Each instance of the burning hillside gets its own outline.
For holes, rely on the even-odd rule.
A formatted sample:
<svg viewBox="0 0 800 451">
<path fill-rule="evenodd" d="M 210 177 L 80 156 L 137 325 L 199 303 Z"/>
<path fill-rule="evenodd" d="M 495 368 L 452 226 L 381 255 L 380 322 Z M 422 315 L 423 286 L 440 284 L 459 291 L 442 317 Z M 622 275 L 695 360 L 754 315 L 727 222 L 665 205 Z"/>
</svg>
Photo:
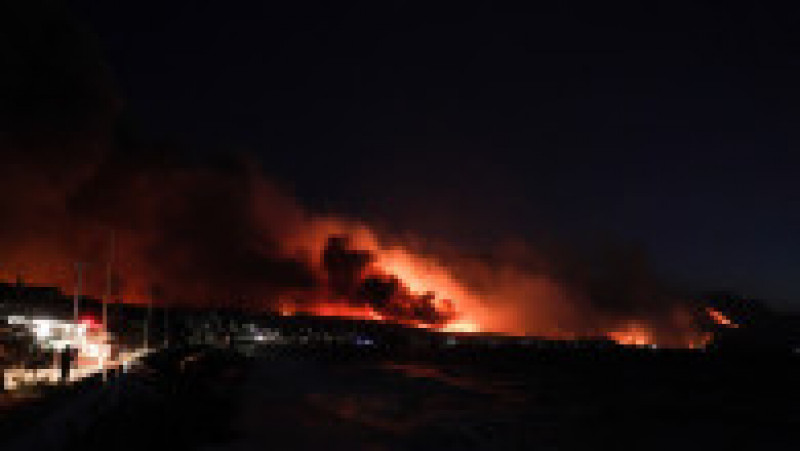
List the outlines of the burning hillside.
<svg viewBox="0 0 800 451">
<path fill-rule="evenodd" d="M 28 282 L 58 285 L 68 293 L 74 289 L 74 262 L 88 262 L 85 283 L 87 293 L 97 296 L 104 294 L 110 229 L 114 231 L 114 268 L 117 296 L 133 301 L 180 304 L 238 306 L 254 309 L 358 317 L 442 330 L 531 334 L 561 338 L 607 336 L 627 344 L 655 343 L 684 346 L 699 340 L 694 326 L 679 303 L 650 297 L 657 293 L 625 293 L 625 310 L 617 303 L 605 305 L 596 302 L 590 289 L 546 272 L 531 272 L 499 260 L 488 263 L 478 259 L 445 257 L 416 252 L 411 247 L 391 242 L 359 221 L 310 215 L 263 177 L 252 163 L 228 170 L 150 164 L 123 165 L 112 152 L 86 179 L 65 189 L 46 191 L 55 201 L 46 205 L 41 198 L 19 197 L 18 190 L 6 189 L 6 204 L 16 210 L 11 216 L 29 219 L 14 230 L 6 222 L 3 276 L 9 281 L 20 275 Z M 35 175 L 40 169 L 32 166 L 25 170 Z"/>
<path fill-rule="evenodd" d="M 238 157 L 209 162 L 185 162 L 173 147 L 141 144 L 126 131 L 129 122 L 120 118 L 121 102 L 89 39 L 55 14 L 37 31 L 4 30 L 29 39 L 30 54 L 18 57 L 3 86 L 1 116 L 8 127 L 0 137 L 5 162 L 0 167 L 0 278 L 12 281 L 20 277 L 29 283 L 60 286 L 66 293 L 75 290 L 75 263 L 84 262 L 84 293 L 100 297 L 106 290 L 108 263 L 113 266 L 112 296 L 133 302 L 184 303 L 367 318 L 441 330 L 494 332 L 566 338 L 608 336 L 622 343 L 690 346 L 706 340 L 684 302 L 664 296 L 635 258 L 601 265 L 603 271 L 562 271 L 558 264 L 531 267 L 499 257 L 488 260 L 430 252 L 397 240 L 392 234 L 346 218 L 313 215 L 267 178 L 252 157 Z M 14 23 L 29 23 L 24 16 Z"/>
</svg>

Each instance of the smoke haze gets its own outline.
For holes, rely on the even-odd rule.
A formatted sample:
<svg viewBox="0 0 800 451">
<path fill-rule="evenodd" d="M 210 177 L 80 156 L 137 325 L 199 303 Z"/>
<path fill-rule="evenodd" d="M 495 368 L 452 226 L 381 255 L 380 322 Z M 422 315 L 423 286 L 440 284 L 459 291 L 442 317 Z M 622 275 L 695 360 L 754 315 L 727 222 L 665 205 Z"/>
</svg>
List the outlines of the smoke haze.
<svg viewBox="0 0 800 451">
<path fill-rule="evenodd" d="M 0 139 L 4 163 L 0 168 L 0 272 L 7 281 L 21 276 L 26 282 L 57 285 L 69 293 L 74 287 L 74 262 L 87 262 L 87 292 L 96 296 L 103 294 L 105 266 L 112 252 L 119 296 L 129 300 L 233 306 L 275 310 L 286 309 L 363 316 L 428 327 L 565 337 L 643 335 L 646 341 L 682 345 L 699 340 L 686 305 L 662 293 L 642 254 L 614 247 L 597 261 L 570 257 L 555 258 L 552 251 L 531 250 L 523 242 L 502 246 L 488 258 L 467 255 L 440 242 L 433 253 L 421 240 L 404 238 L 348 218 L 314 215 L 265 176 L 256 160 L 246 155 L 225 154 L 214 163 L 190 161 L 175 146 L 147 144 L 130 131 L 121 97 L 92 37 L 58 7 L 44 1 L 16 7 L 4 14 L 1 44 L 7 57 L 2 78 L 2 132 Z"/>
</svg>

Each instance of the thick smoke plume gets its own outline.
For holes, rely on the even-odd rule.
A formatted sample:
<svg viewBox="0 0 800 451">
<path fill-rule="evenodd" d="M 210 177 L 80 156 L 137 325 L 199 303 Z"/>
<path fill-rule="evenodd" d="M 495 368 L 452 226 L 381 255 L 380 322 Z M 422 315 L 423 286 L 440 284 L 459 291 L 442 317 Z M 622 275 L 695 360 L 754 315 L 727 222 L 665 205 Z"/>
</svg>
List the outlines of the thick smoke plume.
<svg viewBox="0 0 800 451">
<path fill-rule="evenodd" d="M 622 342 L 686 345 L 701 341 L 688 307 L 662 294 L 641 259 L 622 253 L 595 265 L 571 257 L 560 261 L 518 246 L 489 258 L 467 257 L 450 248 L 431 252 L 412 242 L 397 242 L 357 221 L 312 215 L 265 177 L 255 161 L 245 156 L 231 157 L 226 164 L 185 164 L 174 150 L 139 144 L 125 136 L 122 104 L 92 38 L 56 7 L 39 5 L 7 11 L 0 44 L 8 57 L 2 80 L 0 195 L 0 275 L 4 279 L 59 286 L 69 293 L 74 288 L 76 262 L 86 262 L 86 293 L 100 297 L 104 291 L 106 265 L 113 260 L 115 297 L 131 302 L 181 303 L 358 316 L 448 330 L 481 331 L 561 337 L 606 336 Z"/>
</svg>

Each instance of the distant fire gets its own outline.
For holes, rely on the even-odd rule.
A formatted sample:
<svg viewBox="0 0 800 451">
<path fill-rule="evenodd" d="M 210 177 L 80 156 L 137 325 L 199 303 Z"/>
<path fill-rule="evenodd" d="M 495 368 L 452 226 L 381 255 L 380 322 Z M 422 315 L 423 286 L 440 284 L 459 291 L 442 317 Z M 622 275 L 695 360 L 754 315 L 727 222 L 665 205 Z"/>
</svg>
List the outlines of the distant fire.
<svg viewBox="0 0 800 451">
<path fill-rule="evenodd" d="M 361 244 L 372 249 L 357 248 L 349 235 L 336 234 L 329 236 L 322 248 L 321 257 L 312 263 L 316 270 L 321 283 L 318 289 L 297 294 L 294 298 L 284 297 L 279 301 L 278 311 L 283 315 L 291 315 L 297 313 L 354 318 L 398 323 L 416 327 L 450 331 L 477 332 L 482 329 L 465 309 L 462 298 L 454 297 L 456 284 L 443 269 L 398 247 L 382 250 L 372 239 L 362 240 Z"/>
<path fill-rule="evenodd" d="M 299 295 L 294 298 L 282 298 L 278 311 L 284 315 L 300 313 L 324 316 L 334 316 L 395 323 L 445 332 L 471 333 L 484 332 L 524 335 L 532 332 L 525 329 L 525 308 L 516 297 L 538 296 L 549 308 L 559 294 L 557 286 L 545 279 L 530 278 L 522 274 L 506 271 L 498 280 L 499 290 L 485 295 L 472 289 L 437 259 L 419 255 L 399 245 L 383 247 L 369 230 L 361 228 L 347 235 L 343 228 L 328 224 L 329 234 L 317 242 L 321 257 L 313 259 L 324 285 L 317 295 Z M 605 337 L 623 345 L 697 348 L 707 345 L 712 336 L 701 331 L 686 309 L 678 305 L 662 317 L 619 320 L 598 316 L 596 324 L 589 323 L 585 328 L 570 328 L 568 323 L 559 328 L 549 327 L 532 333 L 551 338 L 568 339 Z M 535 320 L 547 324 L 554 314 L 543 307 Z M 494 298 L 508 296 L 506 305 L 497 304 L 491 309 Z M 584 314 L 579 311 L 574 315 L 590 314 L 592 308 L 586 305 Z"/>
<path fill-rule="evenodd" d="M 718 325 L 730 328 L 737 328 L 740 326 L 735 323 L 723 313 L 711 307 L 706 307 L 705 310 L 708 314 L 711 319 Z"/>
<path fill-rule="evenodd" d="M 68 296 L 76 292 L 78 266 L 82 269 L 81 295 L 138 303 L 234 307 L 278 312 L 283 315 L 306 314 L 357 318 L 449 332 L 481 332 L 569 339 L 606 337 L 622 344 L 691 347 L 704 342 L 700 324 L 683 301 L 662 296 L 639 260 L 626 255 L 588 269 L 568 261 L 564 272 L 547 258 L 531 260 L 499 257 L 473 257 L 415 246 L 389 232 L 349 218 L 314 215 L 264 177 L 258 166 L 246 160 L 228 168 L 171 166 L 130 155 L 98 154 L 84 163 L 50 168 L 51 151 L 44 147 L 24 153 L 31 161 L 10 173 L 0 166 L 0 203 L 8 220 L 0 224 L 0 279 L 30 285 L 57 286 Z M 42 175 L 42 168 L 69 175 L 58 186 Z M 737 327 L 722 314 L 707 312 L 720 325 Z M 526 254 L 522 247 L 511 254 Z"/>
<path fill-rule="evenodd" d="M 651 332 L 647 327 L 641 324 L 632 323 L 627 325 L 623 328 L 618 330 L 612 330 L 607 332 L 607 337 L 620 344 L 640 346 L 653 344 L 656 342 Z"/>
<path fill-rule="evenodd" d="M 301 314 L 341 317 L 393 323 L 445 332 L 470 333 L 485 332 L 567 339 L 605 337 L 623 345 L 697 348 L 703 346 L 712 338 L 701 330 L 679 304 L 664 312 L 648 315 L 614 316 L 596 309 L 591 303 L 579 304 L 566 289 L 546 277 L 528 275 L 523 272 L 489 268 L 475 263 L 467 273 L 482 282 L 477 289 L 458 276 L 446 263 L 434 257 L 421 255 L 399 245 L 384 246 L 367 227 L 327 219 L 286 237 L 284 255 L 302 255 L 292 264 L 307 272 L 309 281 L 298 287 L 289 287 L 273 301 L 263 297 L 262 306 L 286 316 Z M 164 294 L 146 287 L 152 271 L 136 271 L 138 252 L 129 247 L 124 254 L 128 259 L 120 265 L 120 277 L 127 282 L 119 294 L 134 301 L 149 298 L 158 304 Z M 196 284 L 171 284 L 159 274 L 160 284 L 172 299 L 208 297 L 213 279 L 198 279 Z M 25 273 L 28 279 L 41 284 L 56 282 L 68 292 L 74 289 L 71 273 L 62 269 L 58 278 L 48 280 L 47 271 Z M 718 310 L 709 307 L 704 310 L 710 319 L 722 326 L 732 328 L 739 326 Z M 90 278 L 86 294 L 101 296 L 104 290 L 97 274 L 93 274 L 94 285 Z M 240 287 L 259 296 L 257 278 Z M 6 272 L 5 279 L 11 279 L 12 273 Z M 196 285 L 202 291 L 192 291 Z"/>
<path fill-rule="evenodd" d="M 301 314 L 350 318 L 393 323 L 445 332 L 470 333 L 485 332 L 567 339 L 605 337 L 623 345 L 698 348 L 706 345 L 711 338 L 686 313 L 687 309 L 678 304 L 659 314 L 616 316 L 598 310 L 589 303 L 582 305 L 573 299 L 567 289 L 549 279 L 503 268 L 495 269 L 476 264 L 467 273 L 482 282 L 478 290 L 458 276 L 446 263 L 432 256 L 424 256 L 398 244 L 386 246 L 366 227 L 329 219 L 312 223 L 307 228 L 286 237 L 284 255 L 299 255 L 296 266 L 310 273 L 304 286 L 290 287 L 275 300 L 264 299 L 263 306 L 286 316 Z M 121 264 L 121 277 L 128 282 L 120 296 L 141 300 L 148 297 L 158 304 L 159 291 L 136 286 L 143 280 L 147 284 L 149 271 L 136 272 L 130 255 L 137 256 L 137 252 L 127 248 L 127 261 Z M 171 285 L 163 278 L 161 284 L 173 299 L 196 294 L 207 295 L 209 291 L 192 291 L 193 285 Z M 708 307 L 704 310 L 709 318 L 721 326 L 734 328 L 739 326 L 718 310 Z M 74 288 L 68 271 L 62 271 L 59 284 L 67 291 Z M 35 273 L 29 270 L 25 275 L 42 285 L 47 283 L 47 272 Z M 86 294 L 103 294 L 103 285 L 90 283 Z M 257 279 L 241 289 L 258 291 Z M 214 288 L 206 285 L 211 279 L 198 280 L 197 287 Z"/>
<path fill-rule="evenodd" d="M 641 256 L 613 249 L 608 259 L 596 259 L 550 249 L 529 253 L 526 246 L 512 246 L 512 253 L 490 258 L 454 256 L 460 254 L 420 248 L 397 238 L 395 231 L 408 238 L 414 230 L 383 230 L 345 217 L 323 216 L 307 211 L 295 198 L 266 177 L 256 157 L 227 152 L 194 154 L 168 144 L 148 145 L 148 137 L 132 135 L 120 97 L 103 63 L 92 58 L 69 58 L 57 53 L 70 47 L 65 40 L 54 47 L 58 58 L 31 65 L 26 55 L 18 66 L 22 89 L 14 88 L 14 102 L 24 114 L 8 113 L 13 122 L 0 133 L 0 215 L 0 280 L 28 285 L 55 286 L 70 296 L 80 288 L 81 295 L 164 305 L 184 304 L 274 311 L 284 315 L 301 313 L 353 317 L 444 331 L 485 332 L 570 339 L 607 337 L 623 344 L 695 347 L 705 339 L 702 328 L 709 320 L 694 318 L 696 309 L 681 300 L 664 295 Z M 737 327 L 719 311 L 708 310 L 712 320 L 725 327 Z M 482 245 L 479 253 L 505 247 L 503 239 Z M 4 295 L 11 299 L 23 295 L 12 285 Z M 70 95 L 41 95 L 55 87 Z M 54 39 L 34 39 L 49 48 Z M 77 268 L 82 268 L 82 284 L 77 283 Z M 107 260 L 114 253 L 113 269 Z M 309 168 L 321 162 L 308 161 Z"/>
</svg>

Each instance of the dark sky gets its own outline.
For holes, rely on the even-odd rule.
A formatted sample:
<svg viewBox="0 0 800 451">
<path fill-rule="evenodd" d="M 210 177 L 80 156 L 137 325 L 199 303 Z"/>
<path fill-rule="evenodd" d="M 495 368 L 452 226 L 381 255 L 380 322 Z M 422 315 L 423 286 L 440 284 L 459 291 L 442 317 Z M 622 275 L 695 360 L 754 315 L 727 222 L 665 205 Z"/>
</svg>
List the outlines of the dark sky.
<svg viewBox="0 0 800 451">
<path fill-rule="evenodd" d="M 797 177 L 800 145 L 800 35 L 796 12 L 755 5 L 745 9 L 677 2 L 611 9 L 603 2 L 554 2 L 532 9 L 462 3 L 441 9 L 404 2 L 226 2 L 174 1 L 74 1 L 74 10 L 99 39 L 126 103 L 126 118 L 148 139 L 180 141 L 200 157 L 220 148 L 256 152 L 267 172 L 291 188 L 314 210 L 341 212 L 477 247 L 486 246 L 511 235 L 538 241 L 544 235 L 579 241 L 607 235 L 645 247 L 660 271 L 675 282 L 702 289 L 733 289 L 748 295 L 776 299 L 776 306 L 800 308 L 800 182 Z"/>
</svg>

